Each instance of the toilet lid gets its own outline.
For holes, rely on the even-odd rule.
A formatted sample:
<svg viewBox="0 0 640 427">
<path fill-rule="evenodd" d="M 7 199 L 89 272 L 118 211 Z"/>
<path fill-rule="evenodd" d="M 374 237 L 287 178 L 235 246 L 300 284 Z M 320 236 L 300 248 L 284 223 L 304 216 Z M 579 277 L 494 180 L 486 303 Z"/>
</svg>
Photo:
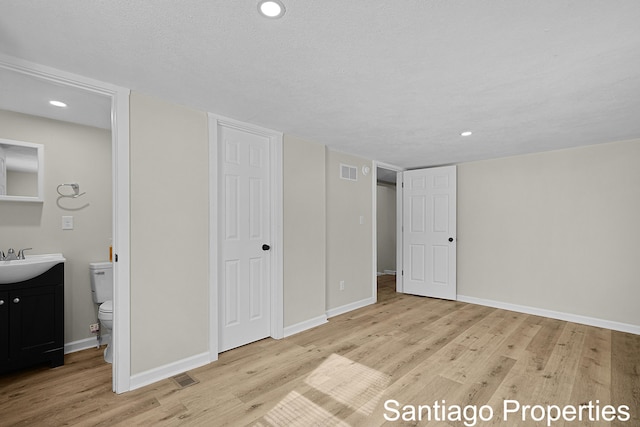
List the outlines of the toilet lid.
<svg viewBox="0 0 640 427">
<path fill-rule="evenodd" d="M 112 313 L 113 311 L 113 303 L 110 299 L 109 301 L 106 301 L 99 306 L 99 312 L 104 313 Z"/>
</svg>

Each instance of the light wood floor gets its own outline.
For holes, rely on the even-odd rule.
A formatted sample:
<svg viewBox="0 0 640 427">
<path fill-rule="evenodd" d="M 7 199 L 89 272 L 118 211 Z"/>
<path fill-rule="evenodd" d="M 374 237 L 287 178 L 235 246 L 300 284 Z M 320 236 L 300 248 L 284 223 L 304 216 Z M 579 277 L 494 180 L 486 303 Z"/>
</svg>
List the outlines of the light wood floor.
<svg viewBox="0 0 640 427">
<path fill-rule="evenodd" d="M 101 351 L 93 349 L 67 355 L 64 366 L 55 369 L 37 368 L 0 377 L 0 425 L 105 425 L 306 426 L 360 426 L 397 425 L 464 426 L 464 422 L 386 422 L 383 415 L 395 415 L 383 406 L 386 400 L 395 399 L 402 405 L 433 405 L 444 400 L 446 405 L 488 405 L 495 411 L 492 420 L 475 425 L 526 426 L 547 425 L 528 418 L 524 421 L 514 415 L 503 421 L 503 399 L 512 399 L 523 405 L 578 405 L 588 403 L 630 407 L 630 421 L 554 422 L 552 426 L 640 426 L 640 336 L 469 304 L 396 294 L 393 275 L 379 278 L 378 303 L 331 319 L 327 324 L 279 341 L 268 339 L 223 353 L 218 362 L 189 372 L 198 383 L 182 388 L 172 378 L 123 395 L 116 395 L 110 392 L 111 366 L 103 363 Z"/>
</svg>

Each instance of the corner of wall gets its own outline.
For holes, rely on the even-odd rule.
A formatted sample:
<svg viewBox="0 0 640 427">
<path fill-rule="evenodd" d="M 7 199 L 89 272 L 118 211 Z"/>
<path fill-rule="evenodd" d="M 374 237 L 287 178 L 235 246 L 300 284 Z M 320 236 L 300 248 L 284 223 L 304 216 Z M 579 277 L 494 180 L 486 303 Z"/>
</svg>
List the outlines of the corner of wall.
<svg viewBox="0 0 640 427">
<path fill-rule="evenodd" d="M 355 156 L 328 150 L 327 157 L 327 260 L 327 313 L 332 315 L 375 302 L 375 296 L 373 290 L 373 233 L 372 223 L 374 219 L 373 200 L 373 192 L 375 188 L 373 184 L 372 161 Z M 341 179 L 341 165 L 356 167 L 357 180 Z M 364 166 L 370 168 L 366 176 L 363 171 Z"/>
</svg>

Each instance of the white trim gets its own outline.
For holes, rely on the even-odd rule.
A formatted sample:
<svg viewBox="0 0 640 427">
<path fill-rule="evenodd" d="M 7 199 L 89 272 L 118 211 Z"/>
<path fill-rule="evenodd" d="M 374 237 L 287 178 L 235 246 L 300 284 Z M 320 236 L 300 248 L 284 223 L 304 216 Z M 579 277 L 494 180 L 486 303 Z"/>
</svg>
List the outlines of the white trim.
<svg viewBox="0 0 640 427">
<path fill-rule="evenodd" d="M 313 328 L 319 326 L 328 322 L 326 315 L 322 315 L 284 328 L 284 336 L 285 338 L 293 335 Z"/>
<path fill-rule="evenodd" d="M 113 390 L 117 393 L 122 393 L 130 390 L 131 370 L 131 327 L 130 318 L 131 314 L 130 299 L 130 194 L 129 121 L 129 105 L 130 91 L 126 89 L 120 89 L 112 94 L 112 159 L 113 170 L 112 174 L 113 190 L 112 208 L 113 212 L 113 234 L 112 238 L 114 262 L 114 318 L 112 346 L 113 350 L 113 364 L 112 371 Z"/>
<path fill-rule="evenodd" d="M 335 308 L 327 310 L 327 318 L 329 318 L 343 314 L 357 309 L 365 307 L 369 305 L 375 304 L 376 302 L 375 298 L 370 297 L 365 299 L 351 303 Z"/>
<path fill-rule="evenodd" d="M 210 314 L 209 319 L 210 323 L 209 346 L 210 361 L 217 360 L 219 351 L 218 292 L 219 252 L 218 245 L 218 225 L 219 216 L 217 211 L 219 194 L 218 189 L 218 127 L 223 126 L 255 134 L 269 138 L 270 144 L 270 152 L 271 216 L 272 220 L 271 231 L 271 322 L 271 338 L 280 339 L 284 337 L 283 271 L 283 172 L 282 168 L 283 134 L 275 131 L 210 113 L 208 113 L 209 123 L 209 175 L 210 183 L 209 194 L 210 202 L 209 211 L 210 243 L 209 294 Z"/>
<path fill-rule="evenodd" d="M 640 335 L 640 325 L 635 325 L 574 314 L 515 304 L 486 299 L 467 296 L 457 294 L 457 301 L 468 303 L 502 309 L 522 313 L 546 317 L 581 324 Z"/>
<path fill-rule="evenodd" d="M 371 223 L 372 243 L 372 265 L 373 269 L 372 288 L 372 295 L 374 302 L 377 302 L 377 277 L 379 274 L 377 271 L 378 264 L 377 259 L 377 162 L 373 160 L 372 175 L 372 211 L 371 215 L 372 219 Z"/>
<path fill-rule="evenodd" d="M 118 255 L 119 262 L 114 263 L 114 314 L 113 345 L 114 351 L 114 362 L 112 366 L 113 389 L 117 394 L 130 390 L 130 380 L 130 253 L 129 180 L 129 89 L 124 88 L 71 73 L 0 54 L 0 67 L 9 70 L 51 82 L 55 84 L 64 85 L 112 98 L 112 111 L 111 130 L 112 140 L 113 226 L 113 242 L 114 254 Z"/>
<path fill-rule="evenodd" d="M 404 291 L 403 272 L 404 261 L 403 256 L 404 239 L 403 228 L 403 202 L 404 180 L 404 171 L 398 174 L 396 185 L 396 220 L 397 224 L 396 249 L 396 292 L 403 293 Z"/>
<path fill-rule="evenodd" d="M 137 374 L 133 375 L 130 382 L 131 390 L 134 390 L 159 381 L 169 378 L 173 376 L 205 365 L 209 363 L 209 352 L 199 354 L 159 367 Z"/>
<path fill-rule="evenodd" d="M 92 348 L 98 348 L 100 345 L 98 340 L 96 336 L 75 341 L 64 344 L 64 354 L 68 354 Z M 103 342 L 109 342 L 105 340 L 110 339 L 110 334 L 102 336 Z"/>
</svg>

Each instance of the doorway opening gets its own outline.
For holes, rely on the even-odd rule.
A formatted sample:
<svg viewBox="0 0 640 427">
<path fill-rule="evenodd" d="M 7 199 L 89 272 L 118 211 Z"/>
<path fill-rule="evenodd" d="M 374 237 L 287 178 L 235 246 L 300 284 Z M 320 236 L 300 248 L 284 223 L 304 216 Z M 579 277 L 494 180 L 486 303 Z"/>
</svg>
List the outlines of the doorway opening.
<svg viewBox="0 0 640 427">
<path fill-rule="evenodd" d="M 376 237 L 375 241 L 374 274 L 379 277 L 384 275 L 397 276 L 397 272 L 401 270 L 402 265 L 401 222 L 402 218 L 401 209 L 402 205 L 398 203 L 402 191 L 398 191 L 398 186 L 401 182 L 399 174 L 404 169 L 376 161 L 376 174 L 374 194 L 376 219 L 375 233 Z M 399 281 L 393 280 L 397 289 Z"/>
<path fill-rule="evenodd" d="M 130 357 L 129 262 L 129 90 L 59 70 L 0 54 L 0 73 L 5 84 L 4 78 L 14 78 L 21 83 L 17 84 L 2 85 L 6 87 L 18 88 L 18 92 L 10 92 L 8 97 L 3 97 L 2 109 L 39 117 L 45 117 L 55 120 L 73 122 L 70 117 L 47 117 L 39 107 L 44 101 L 38 92 L 47 91 L 61 95 L 66 95 L 79 105 L 83 103 L 90 108 L 79 107 L 75 111 L 76 124 L 79 117 L 91 110 L 97 104 L 106 105 L 106 128 L 110 128 L 111 172 L 111 222 L 110 226 L 113 251 L 114 294 L 113 298 L 114 322 L 112 332 L 113 359 L 112 372 L 112 390 L 118 393 L 128 391 L 130 387 Z M 45 192 L 55 191 L 56 186 L 59 182 L 45 184 Z M 108 258 L 108 242 L 104 242 L 105 252 L 104 258 Z M 65 337 L 65 349 L 70 338 Z M 87 273 L 87 288 L 89 286 Z"/>
</svg>

